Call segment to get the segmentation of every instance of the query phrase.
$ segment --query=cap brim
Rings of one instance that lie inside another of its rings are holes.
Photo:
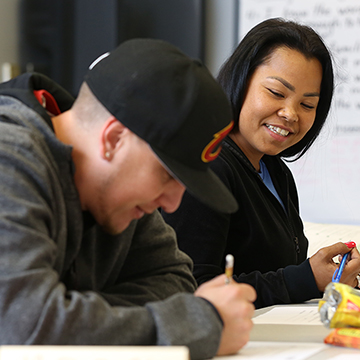
[[[225,213],[234,213],[238,208],[237,202],[232,194],[222,181],[217,176],[211,169],[207,168],[207,171],[201,171],[187,167],[158,150],[151,147],[154,152],[167,169],[174,175],[174,177],[182,183],[192,195],[202,202],[210,207],[214,210]]]

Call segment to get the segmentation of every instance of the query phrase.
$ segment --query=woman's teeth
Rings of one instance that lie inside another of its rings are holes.
[[[266,127],[271,130],[271,131],[284,137],[286,137],[289,133],[290,132],[284,129],[280,129],[282,128],[271,125],[266,124]]]

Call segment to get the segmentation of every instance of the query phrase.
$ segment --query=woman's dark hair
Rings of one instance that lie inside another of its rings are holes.
[[[245,97],[248,84],[250,79],[257,67],[267,61],[273,51],[279,47],[284,46],[298,51],[303,54],[307,59],[316,58],[321,64],[323,70],[319,102],[317,108],[314,124],[302,140],[280,153],[280,157],[292,157],[296,156],[293,161],[299,159],[308,150],[319,134],[323,126],[328,115],[333,95],[334,85],[334,76],[331,56],[321,37],[310,27],[279,18],[272,18],[264,21],[257,25],[249,31],[237,47],[234,52],[222,66],[218,76],[218,80],[226,93],[233,107],[234,119],[239,119],[240,111]],[[238,121],[235,121],[235,125],[238,126]]]

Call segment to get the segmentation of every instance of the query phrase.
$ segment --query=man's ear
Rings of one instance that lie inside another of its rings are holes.
[[[114,117],[112,116],[106,121],[101,129],[100,140],[101,144],[100,145],[100,149],[102,158],[106,160],[111,160],[113,157],[115,152],[119,146],[122,136],[124,132],[127,128],[119,121]]]

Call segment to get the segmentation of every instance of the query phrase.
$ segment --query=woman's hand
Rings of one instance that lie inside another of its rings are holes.
[[[348,259],[341,277],[340,282],[354,287],[358,285],[357,276],[360,272],[360,255],[356,247],[350,249],[345,243],[339,242],[337,244],[322,248],[309,259],[310,265],[319,291],[323,292],[327,284],[331,282],[334,273],[338,266],[333,260],[335,256],[344,254],[350,252]]]

